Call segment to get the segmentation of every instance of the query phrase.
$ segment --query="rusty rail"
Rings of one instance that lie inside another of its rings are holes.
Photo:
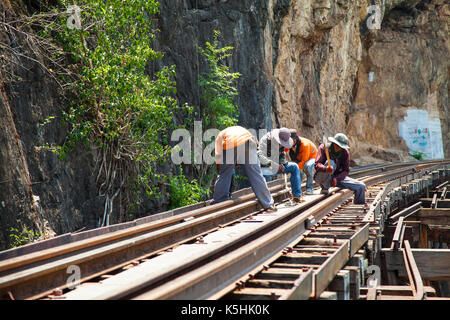
[[[122,267],[134,260],[149,257],[182,241],[189,241],[206,232],[220,228],[224,225],[252,215],[258,211],[258,203],[255,199],[253,194],[248,194],[238,198],[212,206],[201,208],[172,217],[95,237],[15,258],[0,262],[0,292],[9,295],[19,286],[23,288],[34,286],[34,290],[24,291],[22,296],[16,293],[16,298],[25,298],[29,297],[38,298],[48,294],[56,286],[63,288],[67,277],[66,268],[72,264],[84,266],[83,273],[88,275],[80,281],[85,281],[117,268]],[[351,196],[351,191],[332,189],[340,195],[322,196],[319,201],[325,198],[325,202],[318,205],[314,209],[310,208],[313,203],[304,208],[305,214],[294,212],[289,219],[301,216],[300,227],[305,228],[305,219],[313,215],[320,219],[320,208],[326,211],[331,202],[334,206]],[[383,180],[387,175],[392,178],[419,168],[443,163],[441,161],[408,167],[402,169],[368,178],[363,180],[368,184]],[[273,196],[283,198],[288,194],[288,190],[283,190],[284,185],[278,185],[271,188],[271,192],[276,192]],[[98,267],[92,268],[92,262],[98,263]],[[47,280],[47,291],[42,290]],[[38,287],[41,293],[37,295]],[[155,239],[160,240],[156,245]],[[297,234],[302,232],[296,229]],[[58,272],[56,276],[52,271]]]
[[[218,293],[217,288],[233,286],[237,276],[241,276],[277,254],[283,248],[293,241],[297,241],[305,231],[305,224],[312,215],[316,221],[322,218],[331,210],[350,197],[352,192],[348,190],[341,190],[336,194],[319,203],[278,227],[269,233],[264,230],[264,235],[236,249],[231,250],[228,254],[215,252],[215,255],[221,258],[194,268],[190,266],[191,271],[176,277],[168,271],[166,275],[156,281],[149,279],[141,279],[131,284],[127,284],[98,296],[99,299],[192,299],[203,299],[220,296],[221,288]],[[413,168],[404,168],[372,177],[362,180],[367,184],[373,184],[386,179],[391,179],[406,174],[411,173]],[[332,271],[322,272],[327,279],[319,282],[321,286],[318,291],[325,289],[323,285],[332,279]],[[336,253],[339,264],[347,258]],[[332,268],[336,273],[342,266],[338,264]],[[345,247],[340,252],[348,254],[349,247]],[[317,275],[322,274],[319,267]],[[177,274],[182,272],[177,268]],[[216,287],[210,285],[216,282]],[[162,285],[156,285],[158,281]]]
[[[415,300],[422,300],[426,297],[422,280],[419,270],[416,263],[410,246],[409,241],[405,240],[404,243],[403,254],[404,258],[404,262],[409,280],[411,285]]]

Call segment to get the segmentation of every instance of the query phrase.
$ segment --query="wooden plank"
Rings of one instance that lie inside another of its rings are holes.
[[[386,295],[379,295],[377,298],[377,300],[390,300],[388,301],[395,300],[414,300],[416,299],[412,296],[404,296]]]
[[[436,208],[437,194],[434,194],[431,204],[431,208]]]
[[[325,262],[330,254],[322,255],[317,255],[300,253],[289,253],[280,257],[277,261],[277,263],[283,263],[304,264],[319,264],[319,265]]]
[[[411,286],[389,285],[382,285],[377,287],[377,291],[378,289],[380,291],[382,295],[390,295],[413,296]],[[432,296],[436,295],[436,290],[432,287],[428,286],[424,286],[424,290],[427,294],[428,295]],[[367,287],[361,287],[361,294],[365,294],[368,289]]]
[[[399,245],[400,249],[401,248],[403,243],[406,227],[406,223],[403,223],[403,226],[402,231],[400,236]]]
[[[350,258],[347,264],[349,266],[354,266],[358,267],[360,274],[360,285],[363,285],[364,283],[365,275],[366,271],[366,267],[364,261],[364,255],[360,254],[355,254],[354,256]]]
[[[349,258],[349,240],[342,244],[338,250],[331,256],[327,260],[315,273],[315,290],[314,295],[317,299],[326,288],[336,275],[342,268],[347,262]]]
[[[450,249],[432,249],[412,248],[411,250],[422,279],[434,281],[441,280],[450,280]],[[406,276],[403,259],[401,252],[397,252],[389,249],[382,249],[386,258],[387,269],[391,271],[397,271],[400,277],[404,277]]]
[[[406,252],[406,249],[403,249],[402,251],[405,268],[408,279],[408,284],[409,282],[414,298],[417,294],[416,286],[415,284],[415,280],[412,269],[410,263],[408,259],[408,256]]]
[[[337,300],[337,293],[335,292],[325,291],[319,296],[319,300]]]
[[[318,264],[300,264],[284,263],[280,263],[276,262],[270,265],[273,267],[278,268],[283,268],[290,269],[288,268],[294,269],[309,268],[313,268],[317,269],[322,265]]]
[[[421,208],[421,210],[414,214],[414,217],[419,218],[424,218],[443,217],[450,217],[450,208],[439,208],[435,209],[425,208]]]
[[[437,198],[437,194],[434,194],[433,198],[421,198],[420,201],[422,202],[422,206],[424,207],[433,208],[450,208],[450,199],[447,199],[441,200]]]
[[[267,270],[261,271],[258,275],[258,279],[271,280],[288,280],[292,281],[298,278],[301,273],[301,271],[297,269],[291,268],[284,268],[272,267]]]
[[[442,188],[448,184],[449,182],[450,181],[446,181],[436,187],[435,190],[438,190]]]
[[[429,226],[433,225],[438,226],[436,225],[445,226],[450,226],[450,217],[444,216],[438,216],[434,217],[431,217],[421,218],[420,221],[422,224],[430,225]]]
[[[427,248],[428,246],[428,237],[427,226],[424,224],[420,224],[420,239],[421,247],[423,248]]]
[[[337,293],[337,296],[338,300],[350,300],[350,271],[344,270],[340,270],[336,276],[330,284],[327,289],[327,291],[333,291]]]
[[[360,230],[350,238],[350,244],[349,255],[350,257],[354,255],[364,244],[368,239],[369,237],[369,233],[370,223],[366,223]]]
[[[232,297],[235,298],[249,300],[274,300],[279,298],[279,297],[284,295],[287,291],[286,289],[266,288],[244,288],[239,290],[235,290],[232,294]]]
[[[332,247],[327,248],[321,247],[320,248],[316,247],[310,247],[298,245],[297,245],[295,246],[294,247],[294,251],[295,249],[298,253],[302,253],[321,254],[322,252],[326,252],[331,254],[335,252],[337,249],[336,247],[330,248]]]
[[[443,200],[446,198],[447,190],[448,190],[448,186],[446,186],[443,190],[441,194],[441,195],[440,199]]]
[[[375,288],[368,288],[367,297],[366,299],[369,300],[377,300],[377,289]]]
[[[311,229],[314,225],[316,222],[315,217],[312,215],[308,217],[305,221],[305,229]]]
[[[302,274],[294,283],[293,288],[281,296],[278,300],[307,300],[311,297],[313,290],[313,277],[314,273],[312,269],[307,272]]]
[[[434,209],[426,208],[422,208],[421,210],[414,214],[411,218],[412,219],[420,220],[423,224],[434,225],[450,225],[450,208],[440,208]]]
[[[288,280],[268,279],[254,279],[252,280],[248,280],[245,284],[246,287],[263,288],[272,288],[287,289],[291,289],[293,285],[293,284],[292,280]]]
[[[360,275],[360,271],[359,267],[353,266],[347,266],[343,269],[350,272],[350,299],[353,300],[359,300],[360,294],[360,286],[361,282]]]

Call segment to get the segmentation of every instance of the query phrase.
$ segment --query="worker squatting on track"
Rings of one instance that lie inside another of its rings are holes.
[[[266,211],[277,211],[272,197],[266,183],[281,173],[291,173],[290,180],[293,197],[291,201],[299,203],[303,201],[301,183],[306,174],[306,194],[313,194],[313,179],[322,187],[321,193],[329,194],[329,188],[336,186],[354,191],[355,197],[355,204],[365,204],[365,184],[355,179],[348,177],[350,156],[347,136],[342,133],[338,133],[333,137],[329,137],[330,145],[323,143],[318,148],[311,140],[298,136],[296,130],[287,128],[273,129],[262,137],[259,142],[255,138],[248,130],[240,126],[234,126],[225,129],[218,134],[215,143],[215,154],[218,176],[216,180],[212,204],[226,201],[230,194],[230,188],[235,166],[242,165],[257,198]],[[291,161],[286,161],[286,153],[288,153]]]
[[[316,171],[315,180],[322,188],[321,193],[329,193],[330,186],[353,190],[354,191],[355,197],[354,204],[365,204],[365,191],[366,187],[364,183],[352,178],[348,177],[349,171],[350,156],[347,136],[341,133],[337,133],[334,137],[329,137],[328,140],[331,141],[331,147],[328,148],[325,144],[320,144],[315,163],[315,167]],[[329,155],[329,161],[326,156],[326,149],[328,149]]]
[[[305,194],[309,195],[313,193],[313,181],[314,171],[315,159],[317,155],[317,148],[315,144],[310,140],[303,137],[299,137],[295,129],[290,129],[291,137],[294,141],[294,144],[291,149],[287,150],[291,159],[296,162],[299,168],[301,176],[301,180],[303,180],[303,175],[306,175],[306,190]]]

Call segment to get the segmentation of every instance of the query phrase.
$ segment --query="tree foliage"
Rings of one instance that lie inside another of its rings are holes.
[[[202,90],[202,104],[200,108],[200,115],[204,122],[205,128],[216,128],[220,130],[236,124],[239,116],[238,108],[233,101],[238,94],[234,81],[240,77],[241,73],[233,73],[229,71],[229,67],[223,61],[232,55],[231,51],[234,50],[232,46],[219,47],[219,40],[220,32],[215,29],[214,34],[213,43],[206,42],[204,48],[200,47],[199,51],[206,60],[208,64],[209,71],[199,76],[199,85]]]
[[[160,59],[162,54],[153,50],[151,46],[155,33],[152,21],[154,15],[158,13],[159,5],[156,0],[84,0],[79,2],[81,17],[81,29],[64,27],[58,38],[77,66],[78,79],[71,85],[76,96],[68,110],[64,112],[64,120],[70,130],[65,143],[58,147],[60,157],[64,157],[78,144],[82,143],[98,151],[97,170],[96,174],[99,194],[105,197],[105,211],[101,225],[108,224],[115,197],[122,197],[121,203],[130,202],[135,204],[143,188],[146,192],[146,196],[157,195],[157,182],[163,178],[155,169],[156,165],[165,159],[169,151],[166,135],[172,123],[173,111],[176,107],[176,101],[173,97],[175,86],[173,79],[175,74],[174,67],[165,67],[154,74],[149,75],[147,69],[149,62]],[[67,25],[67,16],[61,16],[60,25]],[[72,1],[62,0],[61,3],[67,8]],[[130,190],[136,191],[131,195]]]
[[[21,246],[38,240],[42,240],[43,234],[39,232],[35,232],[32,230],[28,230],[26,226],[24,226],[20,232],[18,228],[10,228],[10,248],[13,248]]]
[[[68,132],[64,142],[60,145],[46,144],[45,148],[52,150],[62,159],[70,155],[75,147],[82,146],[93,151],[96,158],[95,176],[99,195],[104,197],[104,213],[100,225],[108,224],[115,203],[119,202],[119,208],[138,208],[145,198],[158,197],[161,185],[168,185],[172,207],[188,204],[198,201],[207,194],[215,174],[215,167],[204,164],[196,165],[193,174],[196,180],[188,181],[182,172],[178,175],[161,172],[155,169],[168,158],[170,148],[167,140],[168,134],[173,128],[172,120],[176,108],[185,112],[184,126],[189,129],[194,120],[203,120],[203,128],[216,128],[220,130],[237,123],[239,112],[234,100],[237,94],[234,82],[241,74],[230,72],[226,63],[233,50],[231,46],[219,47],[220,32],[215,31],[212,43],[206,42],[199,52],[207,63],[208,71],[198,76],[198,84],[202,92],[200,105],[179,107],[175,98],[175,66],[165,67],[151,74],[149,64],[162,58],[162,54],[151,48],[155,35],[153,20],[159,9],[159,3],[155,0],[79,0],[76,4],[80,9],[81,29],[69,28],[68,21],[73,13],[66,10],[75,3],[69,0],[59,0],[57,5],[43,12],[11,21],[0,22],[2,26],[26,36],[32,53],[43,58],[42,62],[33,56],[22,55],[39,64],[48,76],[54,79],[68,103],[62,106],[63,120]],[[135,216],[134,211],[120,212],[117,221],[123,221]],[[60,118],[52,115],[43,121],[41,128]],[[14,56],[20,54],[14,47],[7,47]]]
[[[215,129],[222,130],[227,127],[236,125],[238,120],[239,114],[238,108],[234,101],[238,93],[235,82],[242,75],[239,73],[232,73],[226,63],[228,57],[232,56],[233,46],[227,46],[221,47],[219,43],[220,32],[215,29],[212,42],[205,42],[204,47],[198,47],[199,51],[206,61],[208,66],[208,71],[199,75],[198,83],[202,91],[201,98],[201,103],[196,114],[196,118],[202,121],[203,129]],[[215,166],[204,164],[196,164],[194,167],[196,172],[196,176],[201,186],[207,189],[211,189],[213,180],[216,174],[216,170]],[[203,147],[207,144],[214,142],[212,141],[202,141]]]
[[[169,188],[170,198],[169,196],[170,204],[169,209],[172,209],[193,204],[201,201],[202,197],[208,194],[207,190],[202,188],[198,183],[196,179],[190,181],[185,177],[181,168],[180,169],[180,174],[175,176],[169,177]]]

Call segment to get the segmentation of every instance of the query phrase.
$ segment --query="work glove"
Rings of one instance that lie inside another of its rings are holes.
[[[332,167],[328,167],[327,166],[326,171],[328,174],[332,174],[333,172],[333,168]]]
[[[334,187],[336,186],[337,182],[337,178],[333,178],[331,182],[331,186]]]

